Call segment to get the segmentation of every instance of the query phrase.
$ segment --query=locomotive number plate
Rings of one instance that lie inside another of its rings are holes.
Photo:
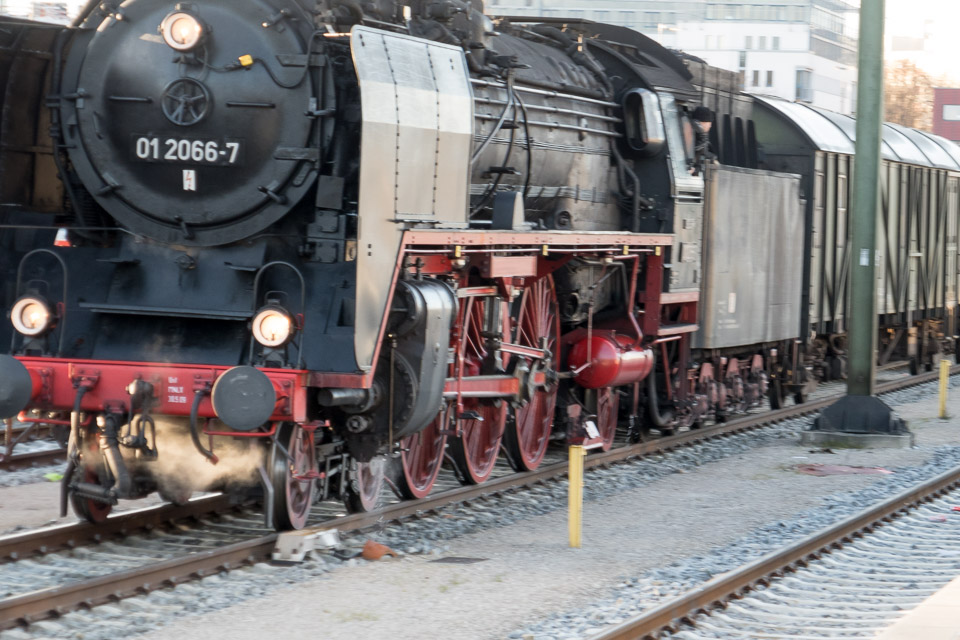
[[[134,135],[132,139],[133,143],[133,158],[138,161],[167,163],[235,166],[242,163],[243,155],[243,141],[239,139],[209,140],[159,137],[154,136]]]

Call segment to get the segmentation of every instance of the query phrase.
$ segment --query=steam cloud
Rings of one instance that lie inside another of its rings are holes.
[[[162,491],[171,496],[181,496],[194,491],[228,490],[256,485],[259,481],[258,466],[266,463],[267,449],[260,438],[237,439],[219,436],[214,437],[213,451],[220,460],[214,465],[196,449],[191,439],[188,420],[157,416],[156,420],[158,457],[156,461],[135,463],[142,469],[148,470],[157,481]],[[209,448],[209,437],[201,434],[201,443]]]

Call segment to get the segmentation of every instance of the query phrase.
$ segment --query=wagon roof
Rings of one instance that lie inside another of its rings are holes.
[[[855,151],[856,133],[856,121],[854,117],[802,103],[794,102],[770,96],[755,96],[758,102],[767,106],[801,131],[817,150],[853,155]],[[940,136],[892,123],[885,123],[883,127],[882,154],[887,160],[956,171],[960,169],[960,146]]]

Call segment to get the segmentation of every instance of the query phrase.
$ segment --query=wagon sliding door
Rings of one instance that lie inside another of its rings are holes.
[[[813,325],[818,334],[833,334],[843,332],[845,328],[849,268],[851,256],[849,250],[849,226],[850,180],[852,157],[844,155],[830,153],[819,155],[816,174],[811,277],[811,297],[818,302],[812,306]]]
[[[957,298],[960,287],[960,278],[958,272],[958,229],[960,229],[960,178],[954,174],[948,174],[946,181],[946,267],[944,271],[947,279],[945,289],[946,305],[946,335],[949,337],[957,335]]]

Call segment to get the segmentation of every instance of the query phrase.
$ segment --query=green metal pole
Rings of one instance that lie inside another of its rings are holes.
[[[883,106],[883,54],[884,0],[862,0],[860,13],[858,90],[852,232],[851,288],[848,324],[849,346],[848,395],[872,396],[874,391],[877,333],[876,235],[880,168],[881,133]]]

